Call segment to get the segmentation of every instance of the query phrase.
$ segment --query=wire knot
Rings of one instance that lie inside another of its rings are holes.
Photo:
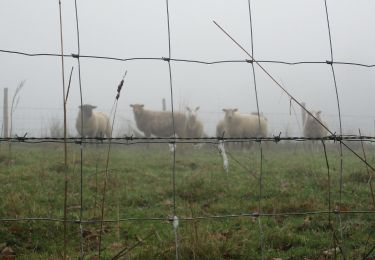
[[[70,55],[74,58],[80,59],[78,58],[80,57],[79,54],[75,54],[73,53]]]
[[[162,60],[169,62],[170,62],[170,58],[164,57],[162,57]]]
[[[224,131],[223,134],[221,136],[217,136],[218,141],[225,141],[224,138]]]
[[[224,141],[225,130],[224,132],[223,130],[222,135],[217,137],[218,141],[223,141],[224,143],[225,139]]]
[[[128,142],[133,140],[133,134],[130,136],[126,136],[125,134],[125,140]]]
[[[16,138],[18,142],[25,142],[27,134],[27,132],[22,136],[15,135]]]
[[[104,136],[99,136],[93,139],[97,139],[95,140],[102,142],[106,139]]]
[[[281,141],[281,133],[280,131],[278,136],[275,136],[274,134],[274,139],[275,143],[277,143]]]
[[[342,140],[342,136],[337,136],[336,133],[337,132],[333,133],[332,138],[334,141],[335,142],[341,142]]]
[[[253,64],[254,60],[252,59],[245,59],[246,62],[252,64]]]
[[[331,65],[333,64],[333,61],[326,60],[326,64]]]

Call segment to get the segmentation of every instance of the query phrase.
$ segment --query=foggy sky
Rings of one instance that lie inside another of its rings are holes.
[[[81,54],[122,58],[155,58],[168,57],[168,40],[166,2],[159,0],[115,1],[79,0],[78,6]],[[258,60],[299,61],[317,61],[324,62],[331,59],[324,0],[251,0],[254,41],[254,58]],[[248,1],[198,0],[184,1],[170,0],[169,4],[171,35],[171,58],[207,61],[232,60],[242,60],[250,58],[214,25],[214,20],[227,30],[245,49],[251,52],[251,44]],[[109,113],[114,102],[117,85],[126,69],[128,73],[119,105],[116,124],[117,132],[121,135],[121,127],[134,118],[128,104],[143,103],[149,109],[161,110],[161,98],[166,98],[168,110],[171,106],[169,74],[167,62],[158,60],[114,61],[81,58],[81,69],[83,102],[97,105],[99,110]],[[229,63],[212,65],[178,62],[171,62],[174,107],[178,110],[187,106],[201,106],[200,117],[204,120],[207,133],[213,134],[216,122],[223,117],[222,108],[237,108],[243,112],[256,111],[256,103],[251,65],[246,63]],[[9,87],[10,100],[19,81],[26,80],[14,118],[15,133],[22,135],[25,131],[34,136],[48,134],[48,125],[53,118],[63,119],[62,96],[61,59],[57,57],[28,57],[0,52],[0,75],[1,103],[4,88]],[[36,0],[0,1],[0,49],[33,53],[60,53],[60,42],[58,1]],[[327,0],[332,37],[334,61],[375,64],[375,15],[375,2],[368,0]],[[333,132],[339,132],[337,103],[331,68],[328,64],[287,65],[263,63],[264,67],[298,100],[306,102],[309,109],[323,110],[322,115]],[[374,135],[375,106],[373,100],[375,92],[375,67],[368,68],[334,64],[342,115],[344,133],[357,133],[359,127],[365,133]],[[288,130],[289,134],[300,135],[300,109],[294,104],[295,113],[289,114],[289,98],[257,67],[256,76],[260,109],[269,119],[270,135]],[[62,0],[64,47],[64,54],[77,53],[77,35],[75,17],[74,0]],[[77,135],[74,124],[80,102],[77,59],[65,58],[65,78],[67,83],[70,69],[74,66],[71,89],[68,102],[68,114],[69,128],[72,135]]]

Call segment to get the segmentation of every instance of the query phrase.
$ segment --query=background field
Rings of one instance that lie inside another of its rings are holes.
[[[260,155],[256,143],[249,152],[228,147],[229,173],[224,172],[222,160],[216,145],[204,145],[200,150],[188,145],[178,145],[176,152],[176,215],[180,218],[178,232],[179,255],[181,259],[259,259],[263,248],[264,258],[269,259],[280,257],[284,259],[324,259],[336,255],[340,258],[359,259],[369,253],[375,242],[375,216],[364,211],[375,210],[369,186],[369,175],[363,163],[349,153],[344,152],[343,169],[342,214],[328,214],[330,189],[331,210],[339,209],[339,161],[338,144],[327,143],[330,183],[328,181],[328,170],[321,143],[312,149],[307,142],[263,143],[262,186],[259,185]],[[167,220],[173,217],[173,201],[172,180],[173,160],[167,144],[112,145],[110,156],[104,219],[112,221],[104,223],[102,254],[106,259],[125,249],[127,257],[135,259],[170,259],[175,257],[175,244],[172,222]],[[64,208],[64,179],[63,146],[59,144],[13,144],[10,154],[8,144],[2,143],[0,153],[0,180],[1,184],[0,219],[29,218],[50,218],[50,220],[4,221],[0,227],[0,247],[10,246],[16,253],[19,259],[42,258],[54,259],[63,256],[63,223],[52,219],[62,220]],[[83,221],[99,220],[108,145],[85,145],[82,165],[83,175]],[[79,220],[80,208],[80,171],[81,166],[79,145],[71,144],[68,148],[68,220]],[[100,223],[82,223],[85,256],[97,256]],[[79,223],[68,223],[68,256],[74,260],[80,255],[80,234]],[[370,163],[375,162],[373,145],[367,144],[365,148]],[[259,204],[262,213],[271,215],[258,218],[253,213],[258,212]],[[354,143],[352,147],[361,153],[361,147]],[[260,204],[258,187],[262,187]],[[374,251],[369,257],[375,257]]]

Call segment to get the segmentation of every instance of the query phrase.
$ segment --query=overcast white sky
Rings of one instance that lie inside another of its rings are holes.
[[[125,58],[168,57],[168,42],[166,4],[165,0],[141,0],[115,1],[79,0],[78,5],[81,54]],[[254,55],[257,60],[302,61],[322,61],[331,60],[324,0],[251,0],[254,40]],[[169,5],[170,17],[172,58],[207,61],[228,60],[241,60],[249,58],[213,24],[214,19],[250,52],[251,48],[248,0],[225,1],[221,0],[170,0]],[[178,109],[188,105],[201,107],[200,117],[204,119],[207,132],[212,134],[216,123],[223,115],[221,108],[237,107],[242,112],[256,111],[254,88],[251,66],[245,63],[231,63],[211,65],[177,62],[172,62],[174,105]],[[168,67],[166,62],[142,60],[125,62],[81,58],[83,102],[97,105],[99,110],[110,112],[114,99],[117,86],[126,68],[129,72],[119,104],[117,127],[123,125],[126,119],[134,120],[129,103],[144,103],[147,108],[161,110],[161,99],[165,98],[170,109],[170,92]],[[28,57],[0,52],[0,88],[8,87],[11,97],[20,80],[27,80],[14,116],[15,133],[20,134],[28,131],[31,136],[45,133],[51,118],[62,118],[62,100],[61,59],[56,57]],[[0,2],[0,49],[33,53],[60,53],[59,15],[58,0],[14,0]],[[334,60],[370,64],[375,64],[375,0],[327,0],[331,26]],[[331,129],[338,132],[337,105],[331,69],[329,65],[298,65],[292,66],[263,63],[264,67],[293,94],[297,100],[306,102],[309,108],[321,110]],[[357,133],[358,127],[368,134],[374,134],[375,106],[373,101],[375,92],[375,67],[370,68],[335,65],[344,131]],[[271,134],[285,133],[288,127],[289,134],[300,135],[296,116],[300,119],[300,109],[295,106],[297,115],[289,116],[289,99],[260,69],[256,69],[260,109],[269,119]],[[77,53],[77,45],[74,0],[62,0],[64,36],[64,50],[66,54]],[[68,108],[71,133],[76,134],[73,126],[80,102],[78,84],[78,67],[75,59],[65,58],[66,80],[72,65],[74,70]]]

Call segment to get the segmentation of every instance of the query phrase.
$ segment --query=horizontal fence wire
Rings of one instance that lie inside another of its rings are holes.
[[[326,214],[324,215],[333,214],[375,214],[375,210],[369,210],[341,211],[338,209],[330,211],[319,211],[299,212],[265,213],[253,212],[234,214],[213,215],[190,217],[179,217],[179,220],[183,221],[202,220],[233,218],[248,217],[277,217],[284,216],[286,217],[315,215]],[[175,218],[171,217],[124,217],[117,219],[107,219],[101,220],[97,219],[93,220],[93,219],[88,220],[70,219],[65,220],[62,218],[40,217],[21,217],[17,218],[4,218],[0,219],[0,222],[30,221],[40,221],[59,222],[63,222],[81,224],[99,224],[103,221],[105,223],[112,223],[128,221],[160,221],[173,222]]]
[[[98,137],[88,137],[84,138],[78,137],[70,137],[66,138],[67,143],[74,144],[107,144],[110,142],[113,144],[129,144],[152,143],[201,143],[216,144],[221,141],[229,143],[236,142],[247,142],[251,141],[256,142],[273,142],[278,143],[282,141],[328,141],[339,142],[344,141],[353,142],[357,142],[361,141],[370,143],[375,142],[375,136],[345,135],[340,136],[336,135],[332,135],[321,138],[319,137],[305,137],[301,136],[287,137],[280,136],[266,137],[244,137],[240,138],[230,137],[204,137],[198,138],[176,137],[138,137],[130,136],[106,138]],[[13,137],[11,138],[0,138],[0,143],[10,142],[19,143],[64,143],[65,139],[64,138],[48,137]]]
[[[195,63],[209,65],[219,64],[226,63],[253,63],[253,59],[244,59],[222,60],[211,61],[188,59],[183,59],[160,57],[135,57],[125,58],[105,56],[88,55],[68,54],[63,55],[55,53],[34,53],[18,51],[0,49],[0,53],[20,55],[32,57],[60,57],[62,56],[66,58],[96,59],[109,60],[120,61],[124,62],[131,61],[142,61],[146,60],[151,61],[171,61],[178,62]],[[257,63],[283,64],[284,65],[302,65],[306,64],[317,65],[325,64],[332,65],[343,65],[356,66],[368,68],[374,68],[375,64],[368,64],[355,62],[339,61],[289,61],[271,60],[267,60],[257,59]]]

